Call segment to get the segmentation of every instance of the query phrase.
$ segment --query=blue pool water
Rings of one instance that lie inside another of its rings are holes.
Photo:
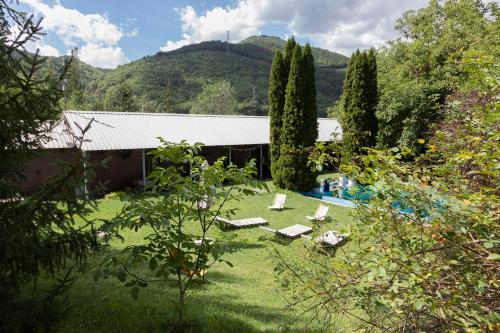
[[[348,189],[346,188],[342,189],[340,195],[337,197],[333,196],[333,192],[320,192],[319,188],[313,190],[308,192],[300,192],[301,194],[323,200],[327,201],[343,206],[351,207],[355,207],[357,203],[361,203],[365,204],[369,203],[375,194],[370,188],[362,185],[357,185]],[[405,214],[410,214],[414,212],[413,208],[407,206],[400,201],[394,201],[391,206],[396,209]],[[428,215],[425,211],[421,215],[426,216]]]

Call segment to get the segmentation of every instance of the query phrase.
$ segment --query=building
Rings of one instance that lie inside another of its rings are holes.
[[[250,159],[256,158],[259,168],[259,178],[266,178],[269,174],[269,117],[178,114],[110,112],[92,111],[67,111],[63,113],[61,121],[52,131],[50,140],[44,143],[44,150],[32,163],[26,174],[26,191],[31,190],[57,171],[56,159],[70,162],[78,159],[77,154],[86,154],[89,161],[94,164],[107,159],[107,167],[101,166],[94,168],[96,180],[106,184],[106,191],[113,191],[144,184],[148,173],[154,168],[154,161],[147,155],[148,151],[160,145],[159,137],[169,142],[180,142],[184,140],[191,144],[202,142],[205,146],[201,153],[210,163],[225,155],[231,163],[241,166]],[[331,141],[332,134],[341,135],[340,124],[334,119],[319,119],[319,141]]]

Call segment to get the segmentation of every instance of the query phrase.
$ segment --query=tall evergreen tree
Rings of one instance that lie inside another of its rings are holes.
[[[318,136],[318,120],[317,122],[318,115],[316,101],[315,71],[314,66],[314,59],[310,45],[307,42],[304,48],[302,65],[303,67],[303,89],[302,87],[304,104],[304,125],[302,133],[303,133],[303,144],[306,148],[314,145]]]
[[[292,57],[286,90],[283,120],[280,136],[281,143],[279,160],[277,164],[280,174],[280,180],[283,187],[292,190],[308,190],[315,185],[315,175],[307,164],[308,160],[304,145],[303,132],[305,122],[304,119],[304,70],[302,54],[300,46],[296,44]]]
[[[297,44],[293,36],[292,37],[288,39],[284,47],[283,59],[284,65],[285,76],[284,81],[284,87],[286,88],[288,78],[292,59],[293,53]]]
[[[281,185],[279,169],[277,167],[277,163],[280,154],[279,152],[281,143],[280,136],[285,101],[286,77],[285,65],[282,53],[279,50],[274,57],[271,69],[269,88],[269,106],[270,128],[270,150],[271,172],[274,183],[279,186]]]
[[[173,93],[172,84],[170,79],[168,79],[165,86],[164,94],[163,98],[164,110],[165,113],[174,113],[174,98]]]
[[[343,161],[349,161],[354,157],[362,153],[362,148],[375,146],[376,141],[377,121],[375,116],[375,112],[377,100],[377,88],[376,71],[376,62],[374,52],[368,53],[357,50],[351,57],[347,71],[343,94],[341,98],[341,121],[343,132]]]
[[[297,44],[294,49],[290,66],[285,96],[285,102],[282,127],[281,132],[281,140],[282,144],[287,144],[297,146],[302,143],[302,135],[301,131],[304,126],[304,119],[303,114],[304,106],[302,86],[303,79],[302,66],[302,51],[300,45]]]
[[[116,95],[116,104],[115,109],[116,111],[131,112],[138,112],[139,108],[136,102],[135,102],[131,88],[126,82],[122,82],[118,87]]]
[[[63,66],[58,75],[55,70],[44,74],[43,69],[46,59],[42,58],[37,51],[33,54],[23,51],[42,36],[40,22],[14,8],[12,1],[0,0],[0,188],[0,332],[25,332],[48,331],[50,322],[56,317],[52,307],[54,298],[68,288],[75,277],[75,273],[86,267],[85,261],[98,247],[96,232],[97,224],[89,214],[97,204],[75,195],[74,190],[84,185],[83,164],[88,160],[75,152],[72,162],[51,160],[52,167],[57,169],[56,173],[39,184],[29,193],[24,193],[29,166],[33,158],[40,156],[54,159],[57,155],[44,153],[44,145],[52,136],[52,130],[60,121],[60,100],[63,96],[61,86],[72,63],[71,57]],[[41,276],[45,281],[42,288],[37,287]],[[92,170],[87,168],[87,175],[91,178]],[[81,137],[75,138],[75,142],[82,142]]]
[[[370,133],[369,142],[369,146],[374,146],[376,143],[376,137],[378,129],[378,121],[376,117],[376,110],[378,102],[378,91],[377,70],[377,66],[375,50],[372,47],[367,54],[367,64],[365,68],[366,76],[366,90],[367,106],[366,123],[366,127]]]
[[[78,55],[78,49],[76,48],[71,52],[72,56],[72,60],[68,70],[67,77],[65,81],[65,95],[63,101],[63,109],[84,109],[85,107],[84,87],[83,86],[81,76],[80,61]]]

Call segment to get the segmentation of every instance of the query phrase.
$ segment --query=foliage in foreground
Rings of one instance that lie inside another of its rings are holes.
[[[21,194],[26,167],[36,155],[35,151],[42,149],[44,141],[49,140],[52,129],[56,124],[60,113],[58,106],[62,93],[60,87],[69,65],[65,65],[62,75],[55,77],[42,75],[40,70],[44,62],[37,54],[33,55],[26,52],[25,46],[40,36],[41,30],[39,23],[9,7],[10,1],[1,0],[0,5],[0,186],[0,331],[29,331],[43,326],[47,327],[54,318],[50,305],[56,296],[66,289],[74,279],[76,271],[82,267],[88,257],[98,247],[96,232],[92,227],[96,222],[88,218],[88,214],[94,207],[90,201],[78,198],[73,191],[84,186],[82,163],[77,155],[75,165],[60,162],[58,174],[44,182],[29,194]],[[46,274],[55,285],[47,292],[37,290],[37,279]],[[29,283],[34,286],[27,291],[22,289]],[[90,171],[88,177],[93,177]],[[62,278],[57,277],[61,272]]]
[[[317,316],[328,319],[333,312],[357,321],[360,329],[390,332],[494,332],[500,330],[500,317],[497,310],[500,305],[500,247],[499,204],[500,172],[498,165],[500,150],[498,145],[500,116],[498,62],[493,56],[479,52],[468,51],[460,68],[468,72],[468,79],[463,85],[464,89],[451,96],[445,110],[445,119],[435,131],[434,137],[427,145],[427,152],[411,163],[405,162],[409,157],[409,150],[374,151],[359,160],[359,164],[346,170],[362,182],[369,184],[375,196],[368,205],[359,205],[356,210],[354,226],[344,232],[350,235],[349,253],[339,249],[332,257],[310,252],[309,260],[315,268],[304,269],[302,265],[292,265],[282,260],[278,266],[284,285],[291,290],[290,307],[312,312]]]
[[[385,147],[407,147],[416,152],[423,150],[423,146],[418,143],[418,139],[422,138],[426,139],[432,135],[432,127],[442,119],[441,107],[449,94],[458,89],[468,74],[457,66],[462,60],[468,50],[483,50],[498,58],[500,56],[498,48],[498,36],[500,32],[500,26],[498,22],[498,3],[472,0],[459,0],[443,1],[431,0],[429,5],[421,9],[407,12],[395,25],[402,37],[391,42],[377,54],[379,70],[379,103],[377,109],[377,117],[379,121],[378,143]]]
[[[102,269],[97,270],[95,278],[114,276],[130,288],[133,297],[137,299],[140,288],[146,287],[151,283],[167,283],[174,280],[178,290],[178,314],[175,328],[182,331],[184,325],[183,318],[186,293],[196,279],[203,278],[212,263],[224,261],[221,256],[231,249],[229,239],[220,239],[212,240],[207,237],[208,231],[218,223],[218,218],[225,217],[230,218],[234,210],[223,210],[227,202],[241,200],[246,196],[256,194],[254,188],[264,188],[255,178],[256,170],[253,160],[241,170],[234,164],[225,165],[225,158],[220,158],[211,166],[200,154],[201,145],[190,146],[186,143],[174,144],[163,142],[162,146],[150,153],[162,164],[147,177],[150,182],[149,191],[141,195],[128,198],[122,213],[115,220],[115,227],[137,231],[145,229],[149,231],[144,243],[129,245],[118,256],[112,256],[104,261]],[[150,276],[141,276],[134,271],[146,263],[151,271]],[[191,232],[195,227],[197,232]]]

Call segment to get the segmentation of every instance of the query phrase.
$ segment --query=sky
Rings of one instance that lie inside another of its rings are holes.
[[[398,36],[393,24],[406,10],[422,8],[428,0],[148,0],[19,0],[19,9],[33,14],[38,18],[43,18],[42,25],[46,36],[28,46],[31,52],[39,48],[41,55],[57,56],[70,53],[73,48],[78,47],[80,60],[94,66],[104,68],[112,68],[160,51],[170,51],[188,44],[209,40],[226,40],[228,29],[230,42],[238,42],[250,36],[263,34],[287,38],[293,35],[301,43],[309,42],[314,46],[349,55],[355,50],[381,46],[387,41]]]

